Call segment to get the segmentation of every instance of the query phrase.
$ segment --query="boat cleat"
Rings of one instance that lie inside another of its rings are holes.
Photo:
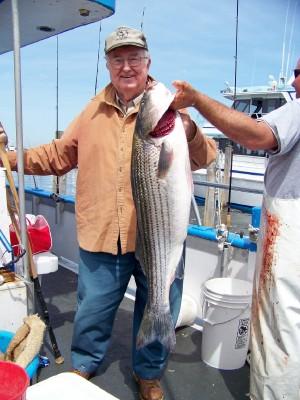
[[[258,239],[259,229],[254,227],[250,224],[249,223],[248,230],[249,236],[249,240],[254,243],[256,243]]]

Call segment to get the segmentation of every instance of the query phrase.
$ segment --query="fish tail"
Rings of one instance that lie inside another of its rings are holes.
[[[171,350],[175,347],[176,341],[174,324],[169,309],[162,312],[145,311],[139,330],[137,336],[137,342],[136,340],[137,350],[155,341],[158,341],[169,350]]]

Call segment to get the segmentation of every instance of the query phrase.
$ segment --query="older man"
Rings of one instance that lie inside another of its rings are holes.
[[[300,187],[299,182],[300,160],[300,58],[295,67],[293,85],[296,91],[296,99],[258,120],[253,119],[210,98],[185,82],[178,81],[174,82],[177,92],[173,105],[174,108],[193,106],[207,119],[231,139],[251,149],[265,149],[269,154],[269,160],[265,175],[265,190],[262,213],[260,239],[257,256],[256,271],[254,286],[252,316],[250,394],[251,400],[295,400],[300,398],[300,357],[299,353],[300,345],[300,245]]]
[[[126,27],[120,27],[106,38],[105,47],[106,62],[111,81],[85,108],[69,126],[62,137],[49,144],[27,150],[24,155],[25,174],[61,175],[78,166],[78,172],[76,192],[76,214],[80,257],[78,281],[78,307],[75,318],[72,345],[72,362],[75,371],[86,378],[94,374],[105,355],[109,342],[116,312],[126,290],[130,277],[134,276],[137,286],[133,327],[133,347],[132,354],[134,375],[139,387],[140,398],[144,400],[156,400],[163,399],[163,392],[159,380],[167,363],[168,351],[158,342],[154,342],[139,350],[136,349],[136,338],[147,298],[147,286],[146,279],[135,257],[136,223],[136,215],[132,195],[130,176],[132,142],[135,123],[140,101],[147,86],[152,80],[148,73],[151,61],[145,36],[141,31]],[[204,137],[194,123],[187,115],[182,115],[184,122],[189,149],[192,169],[197,169],[208,165],[215,157],[216,151],[215,142]],[[170,291],[171,312],[175,324],[179,313],[182,291],[182,280],[175,279]],[[9,152],[10,165],[16,170],[16,153]]]

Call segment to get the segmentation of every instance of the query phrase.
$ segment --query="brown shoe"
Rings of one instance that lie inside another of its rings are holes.
[[[162,388],[160,384],[160,381],[157,379],[148,380],[139,378],[135,373],[134,377],[137,383],[139,390],[139,394],[140,400],[163,400],[164,396]]]
[[[71,372],[76,374],[87,380],[91,379],[91,374],[90,374],[86,372],[75,369],[74,368]]]

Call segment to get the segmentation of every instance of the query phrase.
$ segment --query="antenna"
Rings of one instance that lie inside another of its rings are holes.
[[[141,26],[141,31],[143,31],[143,26],[145,11],[146,7],[144,7],[143,10],[142,14],[141,23],[140,28]]]
[[[59,39],[57,34],[56,36],[56,127],[55,138],[59,140]],[[59,178],[60,177],[56,176],[54,185],[55,187],[55,191],[56,195],[59,195]]]
[[[99,27],[98,45],[97,58],[96,72],[95,85],[94,90],[94,94],[96,97],[97,88],[98,84],[98,80],[99,64],[100,53],[101,37],[101,31],[102,29],[101,22],[100,20]]]
[[[58,135],[59,121],[58,123],[59,117],[59,104],[58,106],[59,98],[59,44],[58,35],[56,35],[56,139],[58,139]]]
[[[288,52],[287,62],[286,66],[285,77],[288,77],[289,71],[288,73],[289,68],[291,51],[292,46],[292,42],[294,34],[295,22],[296,12],[297,10],[298,0],[296,0],[294,8],[293,18],[292,23],[290,34]]]
[[[236,97],[237,75],[237,71],[238,49],[238,33],[239,11],[239,0],[237,0],[236,3],[236,22],[235,43],[235,64],[234,85],[234,94],[233,98],[234,110],[236,107]],[[226,222],[227,226],[231,226],[230,204],[231,200],[232,184],[232,178],[233,156],[233,150],[232,141],[230,141],[231,149],[230,160],[231,158],[230,164],[229,185],[228,193],[227,212]]]
[[[235,57],[234,55],[235,61],[235,65],[234,84],[234,104],[235,106],[236,95],[237,77],[237,68],[238,50],[238,32],[239,14],[239,0],[237,0],[236,9],[236,25],[235,44]]]
[[[288,0],[288,4],[287,9],[285,21],[284,35],[283,40],[282,57],[281,67],[280,76],[280,80],[283,81],[285,80],[284,73],[284,67],[285,49],[285,45],[287,30],[287,23],[289,11],[290,5],[290,0]]]

